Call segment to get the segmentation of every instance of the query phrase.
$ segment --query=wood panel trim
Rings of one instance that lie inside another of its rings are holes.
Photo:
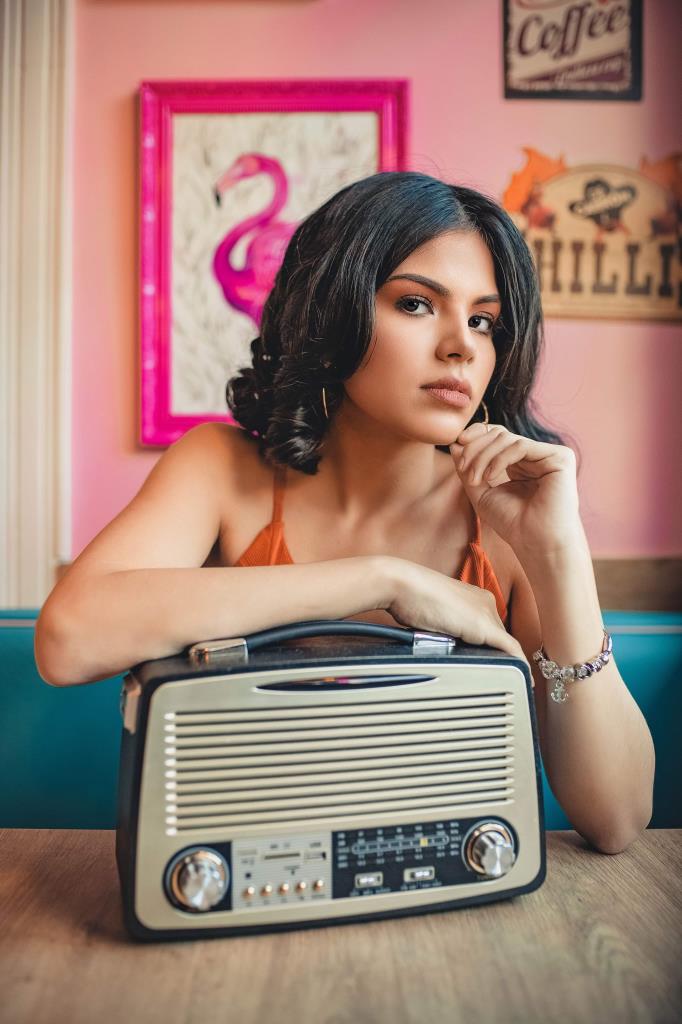
[[[644,559],[594,559],[593,564],[601,608],[605,609],[643,611],[682,611],[682,558],[669,557]]]

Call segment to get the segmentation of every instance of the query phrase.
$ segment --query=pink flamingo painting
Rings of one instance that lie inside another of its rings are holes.
[[[225,236],[216,249],[213,258],[213,271],[228,304],[249,316],[259,328],[264,303],[272,287],[289,241],[298,224],[276,221],[276,216],[286,203],[289,188],[286,175],[279,161],[257,153],[241,154],[219,179],[214,189],[216,202],[220,205],[223,192],[241,180],[263,173],[271,175],[274,185],[274,193],[270,204],[260,213],[244,219]],[[232,251],[240,239],[254,232],[247,248],[244,268],[236,268],[231,261]]]

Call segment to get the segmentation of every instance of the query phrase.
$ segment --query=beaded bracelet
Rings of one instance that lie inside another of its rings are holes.
[[[601,652],[594,658],[584,663],[565,666],[559,666],[556,662],[549,660],[543,646],[532,655],[534,661],[536,661],[545,679],[554,681],[554,687],[550,695],[555,702],[562,703],[567,700],[568,694],[565,684],[566,682],[585,678],[601,670],[610,660],[613,648],[611,635],[603,628],[604,639]]]

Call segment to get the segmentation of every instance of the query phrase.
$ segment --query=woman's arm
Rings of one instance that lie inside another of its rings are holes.
[[[559,705],[552,699],[547,683],[531,658],[542,643],[548,658],[563,666],[594,659],[603,646],[602,619],[591,557],[580,515],[575,454],[569,447],[541,442],[513,433],[501,425],[476,423],[465,429],[451,449],[459,477],[482,519],[510,546],[519,563],[512,591],[510,628],[532,666],[543,759],[550,786],[577,831],[602,852],[622,852],[651,819],[655,757],[653,743],[646,722],[617,669],[617,651],[599,673],[567,684],[568,699]]]
[[[582,525],[578,532],[550,552],[525,553],[518,562],[510,600],[510,632],[518,639],[531,665],[536,684],[534,690],[541,751],[549,785],[576,830],[602,853],[620,853],[645,829],[651,818],[655,761],[654,745],[647,723],[617,669],[617,645],[610,660],[599,673],[567,684],[568,699],[562,704],[550,699],[550,687],[531,656],[542,644],[548,657],[562,666],[592,659],[602,648],[602,618],[589,548]]]
[[[382,607],[390,598],[384,556],[362,556],[298,565],[202,567],[222,529],[237,516],[237,483],[242,452],[240,430],[206,422],[190,429],[162,454],[133,500],[88,544],[48,596],[36,624],[34,650],[38,672],[47,683],[59,686],[81,684],[112,676],[141,661],[176,654],[192,642],[241,635],[274,625],[315,618],[341,618]]]
[[[193,642],[243,635],[273,626],[305,620],[344,618],[384,606],[388,600],[389,571],[386,557],[369,555],[293,565],[205,568],[143,568],[83,577],[62,599],[56,612],[42,613],[36,625],[34,652],[39,673],[50,685],[65,686],[94,682],[122,672],[141,661],[176,655]]]

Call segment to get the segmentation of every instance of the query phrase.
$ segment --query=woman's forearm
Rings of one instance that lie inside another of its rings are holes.
[[[601,671],[586,678],[567,683],[568,699],[560,704],[549,697],[553,684],[545,680],[533,662],[534,677],[546,694],[544,763],[550,787],[577,831],[604,852],[621,852],[646,826],[651,819],[655,757],[653,741],[645,719],[616,667],[618,654],[616,644],[611,658]],[[550,553],[534,552],[519,556],[534,594],[540,620],[543,646],[548,658],[561,665],[581,663],[600,653],[603,639],[602,617],[588,544],[581,523],[577,535]]]
[[[240,636],[276,625],[311,619],[343,618],[385,606],[388,599],[386,561],[382,556],[358,556],[308,564],[213,568],[164,568],[125,570],[83,580],[69,586],[66,577],[48,599],[36,625],[35,654],[40,676],[53,685],[70,685],[86,683],[115,675],[142,661],[176,654],[193,642],[230,636]]]

